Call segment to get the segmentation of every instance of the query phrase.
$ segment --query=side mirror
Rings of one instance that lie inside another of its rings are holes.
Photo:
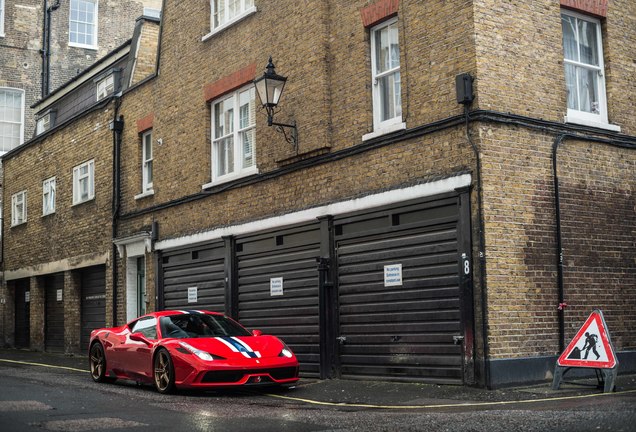
[[[258,330],[253,330],[252,332],[253,336],[262,336],[262,331]]]
[[[138,342],[141,342],[147,345],[151,345],[151,343],[142,333],[136,332],[138,333],[132,333],[130,336],[130,340]]]

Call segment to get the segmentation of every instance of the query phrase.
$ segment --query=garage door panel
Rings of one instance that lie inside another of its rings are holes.
[[[396,335],[401,335],[412,333],[445,332],[456,334],[460,328],[459,324],[454,322],[420,322],[416,323],[396,323],[374,324],[351,324],[341,329],[341,333],[347,336],[353,334],[386,334],[390,333]]]
[[[423,313],[429,313],[444,310],[444,311],[451,310],[459,314],[460,300],[456,298],[454,299],[439,299],[403,302],[393,302],[389,304],[383,303],[368,304],[360,303],[349,306],[345,306],[341,305],[340,310],[342,318],[355,314],[365,313],[370,314],[376,313],[381,314],[398,312],[403,311],[406,318],[410,312]],[[422,318],[426,317],[422,314]]]
[[[461,378],[461,368],[455,368],[439,366],[432,367],[414,366],[410,367],[406,366],[390,366],[382,365],[378,366],[366,365],[361,365],[354,368],[346,366],[342,366],[342,374],[349,376],[354,375],[361,378],[367,377],[371,379],[376,379],[381,376],[389,376],[393,379],[403,380],[408,382],[415,381],[420,381],[429,383],[452,384],[456,384]]]
[[[301,279],[289,277],[288,273],[284,273],[284,290],[284,295],[304,296],[305,295],[315,295],[315,275],[316,271],[314,267],[313,275],[311,272],[296,273],[304,277]],[[254,277],[245,280],[241,286],[241,298],[248,300],[247,296],[252,295],[258,295],[264,298],[271,296],[269,289],[270,283],[270,279],[266,279]],[[272,271],[269,275],[279,275],[283,273]],[[263,290],[264,285],[267,285],[268,291]]]
[[[414,301],[434,299],[438,299],[459,298],[459,291],[458,287],[447,287],[449,288],[437,289],[416,289],[400,291],[389,291],[386,295],[397,302],[407,301]],[[372,292],[366,291],[354,294],[350,294],[345,298],[341,299],[341,308],[351,303],[370,303],[377,300],[377,295]]]
[[[81,348],[87,350],[91,331],[97,328],[101,328],[105,326],[106,303],[106,270],[105,266],[98,266],[83,269],[80,273],[81,293],[81,333],[80,340]]]
[[[346,354],[341,356],[341,360],[347,364],[370,365],[384,365],[388,367],[395,366],[431,367],[432,366],[453,367],[461,368],[461,355],[420,355],[411,353],[405,354],[396,354],[394,355],[378,356],[373,354],[365,355]]]
[[[402,264],[403,268],[408,268],[414,271],[419,268],[439,267],[444,265],[456,263],[456,250],[453,252],[446,252],[439,254],[432,254],[427,256],[417,257],[412,257],[403,255],[394,257],[391,257],[390,254],[379,254],[375,257],[366,256],[364,261],[360,261],[356,263],[341,264],[342,268],[342,277],[349,273],[372,273],[379,270],[378,266],[398,260]]]
[[[215,262],[217,263],[212,263],[193,266],[194,265],[179,267],[172,267],[170,271],[169,277],[173,279],[177,279],[186,283],[191,280],[196,280],[203,274],[224,274],[224,269],[223,262]]]
[[[239,319],[243,324],[280,337],[292,348],[300,361],[301,373],[305,376],[316,376],[319,371],[319,340],[318,275],[316,259],[320,254],[320,232],[319,223],[294,227],[268,233],[263,233],[237,238],[238,294]],[[282,278],[282,295],[272,295],[270,285],[271,278]]]
[[[15,332],[15,348],[30,348],[30,303],[26,301],[27,291],[30,297],[29,279],[15,281],[15,289],[14,293],[15,305],[15,320],[14,324]]]
[[[259,276],[263,274],[263,270],[272,271],[288,271],[292,272],[300,270],[298,264],[302,262],[308,262],[315,265],[315,255],[313,255],[313,251],[298,250],[291,253],[287,253],[279,255],[252,257],[243,261],[244,266],[244,276],[247,277],[254,275]]]
[[[406,250],[413,250],[423,254],[427,252],[442,252],[451,248],[453,244],[456,244],[456,233],[454,227],[446,227],[446,229],[441,231],[421,232],[417,235],[406,235],[402,237],[394,238],[379,238],[375,240],[368,240],[352,244],[344,244],[339,246],[348,257],[343,257],[343,264],[354,263],[362,259],[359,253],[369,254],[373,257],[373,251],[394,253]]]
[[[429,333],[425,334],[421,333],[405,334],[401,334],[397,339],[400,344],[409,344],[415,346],[449,346],[453,340],[453,332],[439,333]],[[384,334],[376,334],[372,335],[366,334],[348,334],[346,341],[348,346],[360,346],[365,345],[369,346],[382,345],[391,345],[396,344],[396,335],[389,333]],[[452,345],[454,348],[458,345]]]
[[[388,313],[361,313],[354,315],[341,315],[340,322],[343,327],[349,324],[354,324],[374,322],[383,322],[388,324],[392,323],[409,322],[413,323],[458,320],[460,316],[459,310],[416,311],[409,311],[400,313],[401,309],[396,308]]]
[[[307,317],[291,316],[288,317],[274,316],[265,317],[261,316],[255,316],[248,314],[246,314],[241,316],[241,321],[245,326],[245,323],[253,323],[258,324],[258,322],[266,322],[266,328],[273,328],[277,326],[291,326],[295,324],[301,326],[318,325],[318,318],[311,316]]]
[[[225,248],[223,242],[215,242],[207,245],[201,245],[191,249],[165,252],[162,261],[163,285],[163,303],[165,309],[205,309],[225,313]],[[188,289],[196,287],[197,302],[188,302]]]
[[[348,338],[346,342],[347,356],[373,356],[377,354],[378,347],[382,345],[393,355],[411,354],[416,355],[438,356],[451,355],[453,356],[461,354],[461,347],[451,344],[410,344],[400,340],[396,342],[384,339],[383,341],[378,340],[376,344],[369,344],[363,343],[359,345],[355,345],[355,338],[351,342]]]
[[[243,319],[248,318],[259,318],[278,317],[282,318],[287,317],[291,317],[295,319],[299,316],[315,316],[318,312],[317,307],[311,305],[304,307],[303,303],[297,302],[290,302],[290,308],[282,308],[278,311],[273,311],[269,309],[262,310],[260,309],[249,309],[246,307],[242,312]]]
[[[63,274],[58,274],[44,277],[45,295],[45,300],[46,304],[45,309],[45,347],[47,351],[56,352],[64,352],[64,302],[63,298],[64,278]],[[62,298],[58,297],[58,292],[62,290]]]

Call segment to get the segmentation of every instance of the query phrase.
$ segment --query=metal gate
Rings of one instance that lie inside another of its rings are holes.
[[[286,229],[280,231],[241,237],[236,240],[236,255],[238,270],[238,316],[242,324],[251,329],[259,329],[265,333],[278,336],[293,349],[299,360],[301,373],[305,376],[315,376],[319,375],[320,351],[318,283],[317,259],[320,254],[320,225],[316,223]]]
[[[342,377],[386,377],[397,380],[449,383],[462,383],[462,335],[458,239],[458,200],[456,196],[444,199],[354,216],[337,218],[335,223],[339,313],[339,364]]]
[[[165,309],[203,309],[220,312],[225,312],[225,284],[224,261],[225,251],[223,241],[212,244],[204,245],[198,247],[164,253],[162,257],[163,287],[163,305]]]
[[[24,279],[15,281],[15,348],[30,348],[30,292],[29,285],[30,283],[28,279]]]
[[[105,326],[105,279],[106,275],[104,266],[97,266],[81,270],[81,326],[80,345],[82,349],[88,349],[88,345],[91,331],[97,328],[101,328]]]
[[[64,274],[55,274],[57,275],[45,276],[44,281],[46,302],[45,313],[45,350],[50,351],[60,352],[64,351],[64,300],[63,296],[64,278]]]

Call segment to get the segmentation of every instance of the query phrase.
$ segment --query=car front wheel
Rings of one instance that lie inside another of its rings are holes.
[[[154,386],[158,392],[164,394],[171,393],[175,387],[175,380],[174,367],[169,353],[164,349],[160,349],[156,354],[154,360]]]
[[[89,353],[89,363],[91,378],[96,382],[112,382],[113,380],[106,376],[106,358],[105,354],[104,349],[101,343],[97,342],[91,346]]]

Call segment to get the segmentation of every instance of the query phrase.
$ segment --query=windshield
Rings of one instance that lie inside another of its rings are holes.
[[[160,327],[163,338],[190,338],[209,337],[232,336],[252,336],[251,333],[232,320],[222,315],[194,314],[183,314],[179,315],[165,316],[160,318]]]

